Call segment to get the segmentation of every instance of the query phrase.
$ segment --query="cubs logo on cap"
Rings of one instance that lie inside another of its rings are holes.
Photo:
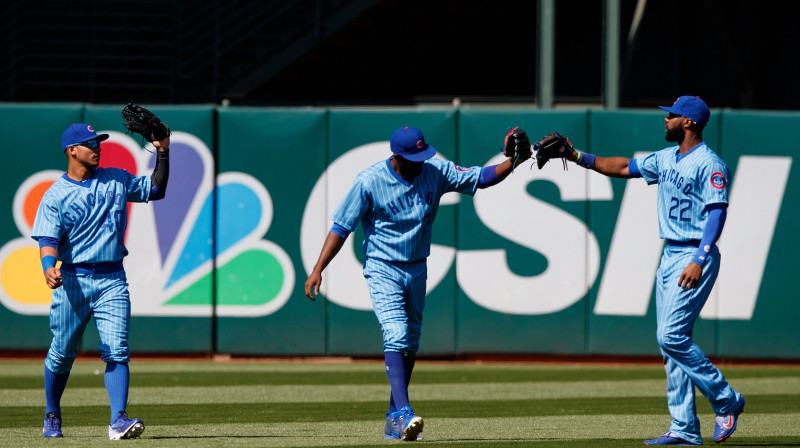
[[[426,143],[422,131],[416,128],[406,126],[398,129],[392,134],[390,141],[390,147],[392,152],[410,161],[419,162],[426,160],[434,156],[436,152],[435,148]]]
[[[93,127],[86,123],[77,123],[71,125],[63,132],[61,141],[62,151],[66,151],[68,146],[78,145],[93,140],[103,141],[109,138],[109,134],[97,134]]]

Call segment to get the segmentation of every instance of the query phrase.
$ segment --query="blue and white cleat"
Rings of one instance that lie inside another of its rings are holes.
[[[745,400],[742,396],[741,404],[731,414],[719,415],[715,416],[715,427],[713,437],[714,442],[719,443],[723,442],[731,436],[737,427],[738,420],[738,416],[743,412],[745,404]]]
[[[43,437],[48,438],[52,438],[63,437],[63,434],[61,430],[61,417],[55,412],[50,412],[45,415],[43,430]]]
[[[401,433],[397,417],[402,413],[398,412],[390,413],[386,413],[386,422],[384,434],[384,438],[388,440],[401,440]],[[423,435],[421,432],[416,435],[416,438],[410,438],[406,441],[423,441]]]
[[[386,413],[386,421],[384,435],[385,439],[399,440],[400,436],[400,431],[397,419],[399,412],[392,413]]]
[[[696,446],[701,444],[692,443],[683,439],[668,431],[661,436],[655,439],[646,440],[642,443],[645,445],[662,445],[685,446]]]
[[[416,415],[410,406],[406,406],[401,408],[398,412],[397,420],[400,431],[399,436],[400,440],[407,441],[416,441],[424,426],[424,422],[422,418]]]
[[[145,427],[141,419],[129,419],[125,411],[120,411],[112,424],[108,428],[109,438],[110,440],[131,439],[139,437],[144,431]]]

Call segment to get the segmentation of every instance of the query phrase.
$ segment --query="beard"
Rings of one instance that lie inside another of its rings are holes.
[[[671,128],[667,128],[665,135],[665,140],[668,142],[676,142],[680,144],[684,140],[685,134],[685,130],[680,126],[676,126]]]

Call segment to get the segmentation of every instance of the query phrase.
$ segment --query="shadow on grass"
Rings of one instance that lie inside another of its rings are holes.
[[[160,440],[183,439],[199,439],[203,440],[212,439],[273,439],[296,438],[299,436],[295,435],[289,435],[285,436],[275,435],[204,435],[186,436],[183,435],[179,436],[155,436],[145,437],[148,439]],[[306,439],[307,436],[300,436]]]

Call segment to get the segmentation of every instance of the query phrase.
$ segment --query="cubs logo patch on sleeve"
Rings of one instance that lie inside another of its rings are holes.
[[[727,181],[723,173],[715,172],[710,177],[710,182],[713,187],[719,189],[723,189],[727,186]]]

